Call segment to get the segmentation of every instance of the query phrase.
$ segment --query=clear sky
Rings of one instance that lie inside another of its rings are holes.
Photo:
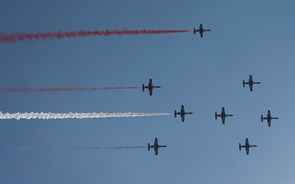
[[[119,183],[138,184],[163,183],[172,184],[220,183],[233,184],[264,183],[275,184],[279,183],[294,184],[295,151],[294,142],[295,137],[294,112],[295,95],[294,78],[295,18],[294,1],[263,0],[259,1],[223,0],[203,0],[164,1],[155,0],[143,1],[127,0],[123,1],[71,0],[60,1],[56,0],[0,0],[0,32],[4,34],[57,31],[74,31],[84,29],[192,29],[201,23],[212,30],[202,39],[190,33],[163,35],[150,35],[74,38],[73,39],[19,42],[14,44],[0,44],[1,65],[0,70],[0,88],[15,87],[94,87],[117,86],[140,86],[151,78],[164,88],[155,90],[152,97],[140,90],[50,93],[0,93],[1,111],[10,112],[172,112],[183,104],[194,115],[188,116],[184,124],[172,116],[134,118],[67,120],[0,120],[0,183],[11,184],[27,183],[32,184],[62,184],[66,183],[109,184]],[[81,151],[62,149],[47,149],[10,150],[6,148],[30,148],[34,147],[51,148],[79,146],[145,146],[156,137],[159,139],[159,143],[169,145],[164,149],[160,149],[158,158],[146,149],[98,150]],[[222,106],[235,117],[228,118],[225,125],[214,119],[214,111],[220,111]],[[238,142],[244,143],[246,137],[259,147],[252,149],[249,156],[238,150]],[[242,79],[248,79],[249,74],[263,84],[255,86],[253,93],[242,87]],[[281,119],[273,121],[271,129],[265,123],[260,123],[260,114],[266,114],[268,109]]]

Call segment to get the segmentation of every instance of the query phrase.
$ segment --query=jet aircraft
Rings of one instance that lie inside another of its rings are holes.
[[[249,85],[250,90],[252,93],[254,84],[261,84],[261,82],[254,82],[253,79],[252,75],[249,75],[249,81],[247,82],[246,83],[244,79],[243,82],[243,86],[244,88],[246,84]]]
[[[230,114],[226,114],[225,112],[225,109],[226,108],[222,107],[221,114],[217,114],[219,113],[215,112],[215,119],[216,121],[218,117],[221,117],[222,123],[223,124],[225,124],[225,119],[226,117],[230,117],[234,115]]]
[[[241,152],[241,148],[245,148],[246,154],[249,155],[250,148],[253,147],[257,147],[257,145],[250,145],[249,142],[248,138],[246,138],[245,143],[245,145],[241,145],[241,143],[239,143],[239,149]]]
[[[148,87],[147,85],[146,87],[143,83],[142,86],[142,91],[144,91],[146,89],[150,90],[149,91],[149,95],[152,96],[153,90],[155,88],[161,88],[161,86],[154,86],[152,80],[153,79],[149,79]]]
[[[153,146],[152,144],[151,146],[149,142],[148,145],[148,150],[149,152],[151,148],[153,148],[155,152],[156,157],[158,154],[158,149],[162,147],[168,147],[165,145],[160,145],[158,144],[158,140],[159,139],[155,138]]]
[[[178,115],[182,116],[181,117],[182,122],[184,122],[185,118],[185,115],[189,114],[193,114],[193,112],[186,112],[184,108],[184,105],[181,105],[180,113],[179,111],[178,113],[175,109],[174,114],[175,119],[177,116]]]
[[[212,31],[209,29],[204,29],[202,24],[200,24],[199,29],[194,28],[193,31],[194,36],[198,31],[199,33],[201,38],[203,38],[203,33],[208,31]]]
[[[279,119],[279,117],[272,117],[271,114],[270,110],[268,110],[266,118],[265,116],[264,118],[262,114],[261,117],[261,121],[263,124],[263,120],[267,120],[268,124],[268,127],[271,127],[271,120],[274,119]]]

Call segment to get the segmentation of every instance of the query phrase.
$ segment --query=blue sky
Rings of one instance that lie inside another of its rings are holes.
[[[0,72],[0,87],[77,87],[140,86],[151,78],[164,88],[154,91],[152,98],[139,90],[54,93],[0,93],[1,111],[6,112],[170,112],[184,104],[187,110],[195,112],[192,116],[188,116],[184,124],[172,116],[162,117],[70,120],[1,120],[0,129],[0,182],[9,184],[26,183],[34,184],[85,183],[178,183],[243,183],[294,183],[294,128],[293,120],[294,108],[294,62],[295,25],[294,2],[290,0],[280,1],[195,1],[191,0],[179,1],[136,1],[132,0],[120,1],[58,1],[32,0],[22,1],[0,0],[0,32],[7,34],[13,33],[42,32],[63,30],[68,31],[87,29],[192,29],[201,23],[212,30],[201,39],[189,33],[169,35],[157,35],[94,37],[0,44],[1,63]],[[161,149],[158,157],[145,149],[76,151],[59,149],[45,150],[9,151],[8,147],[30,147],[115,146],[144,146],[153,140],[157,136],[160,143],[169,145],[166,149]],[[238,150],[238,142],[244,142],[245,137],[249,137],[250,143],[259,145],[247,156]],[[272,128],[260,123],[260,114],[265,114],[268,109],[281,119],[273,121]],[[222,106],[235,117],[227,119],[226,125],[214,120],[214,111],[220,111]],[[262,83],[254,87],[254,92],[250,93],[248,88],[242,88],[242,80],[247,79],[249,74]]]

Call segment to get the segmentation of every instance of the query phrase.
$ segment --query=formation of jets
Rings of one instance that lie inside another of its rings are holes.
[[[180,111],[178,113],[175,109],[174,111],[174,115],[175,119],[178,115],[181,117],[181,121],[184,122],[185,120],[185,116],[188,115],[193,114],[193,112],[186,112],[185,109],[184,105],[181,105]],[[220,117],[223,125],[224,124],[225,124],[226,117],[231,117],[235,115],[231,114],[227,114],[225,111],[225,107],[221,107],[221,112],[219,115],[216,111],[215,114],[215,120],[217,120],[219,116]],[[247,82],[243,79],[243,87],[245,87],[245,85],[249,85],[250,90],[252,93],[254,84],[261,84],[261,82],[255,82],[252,75],[249,75],[249,79]],[[267,111],[267,115],[265,118],[262,114],[260,118],[262,123],[264,121],[262,120],[267,120],[268,126],[269,127],[271,127],[271,123],[273,119],[279,119],[279,117],[273,117],[271,114],[270,110]],[[153,79],[149,79],[149,83],[146,87],[143,83],[142,85],[142,89],[144,92],[144,89],[148,89],[149,91],[150,96],[152,96],[153,89],[155,88],[159,88],[162,86],[154,86],[152,80]],[[158,155],[158,149],[162,147],[166,147],[166,145],[160,145],[158,144],[158,140],[156,137],[154,143],[152,146],[149,142],[148,145],[149,152],[152,147],[155,151],[155,155]],[[239,149],[245,148],[247,156],[249,153],[249,151],[251,147],[257,147],[257,145],[250,145],[249,142],[248,138],[246,138],[245,143],[245,145],[241,145],[239,142]],[[203,29],[202,24],[201,24],[199,29],[197,30],[194,29],[194,32],[200,32],[201,37],[203,36],[203,32],[209,30]]]
[[[222,124],[225,124],[226,117],[231,117],[235,115],[231,114],[227,114],[225,111],[225,107],[221,107],[221,112],[219,115],[216,111],[215,114],[215,120],[217,120],[219,116],[221,118]],[[181,121],[184,122],[185,120],[185,116],[191,114],[193,114],[193,112],[186,112],[184,106],[185,105],[181,105],[180,111],[178,113],[175,109],[174,112],[174,117],[176,118],[178,114],[181,117]],[[244,88],[247,84],[249,87],[251,93],[255,84],[261,84],[261,82],[254,81],[252,75],[249,75],[249,77],[248,81],[243,80],[243,86]],[[162,147],[168,147],[165,145],[160,145],[158,144],[158,140],[156,137],[152,146],[149,142],[148,145],[148,151],[149,151],[154,148],[155,155],[158,155],[158,149]],[[240,142],[239,145],[240,152],[243,147],[245,150],[247,155],[249,155],[250,149],[250,148],[255,147],[257,147],[257,145],[251,145],[248,138],[245,139],[245,143],[243,146]],[[155,88],[159,88],[162,86],[157,86],[153,85],[152,79],[149,79],[149,83],[146,87],[143,83],[142,86],[142,92],[146,89],[150,90],[149,91],[149,95],[152,96],[154,87]],[[203,38],[204,34],[204,32],[208,32],[212,30],[208,29],[205,29],[202,24],[200,24],[198,29],[196,28],[193,29],[193,33],[194,35],[198,33],[199,33],[201,38]],[[271,127],[271,121],[274,119],[280,119],[277,117],[272,117],[271,114],[270,110],[267,111],[267,115],[265,118],[262,114],[261,117],[261,122],[263,122],[263,120],[267,120],[268,126],[269,127]]]

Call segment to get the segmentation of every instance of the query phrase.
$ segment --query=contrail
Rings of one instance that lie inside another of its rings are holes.
[[[15,120],[26,119],[28,120],[33,119],[85,119],[102,118],[106,118],[127,117],[140,117],[157,116],[161,116],[170,115],[170,113],[157,113],[153,112],[149,113],[137,113],[133,112],[117,113],[95,113],[97,112],[89,113],[71,113],[73,112],[67,113],[54,113],[50,112],[48,113],[42,112],[38,113],[34,112],[30,112],[20,113],[21,112],[13,113],[4,113],[0,112],[0,119],[17,119]]]
[[[13,43],[17,41],[21,41],[28,40],[32,41],[35,40],[44,40],[56,38],[57,39],[71,38],[76,37],[97,36],[109,36],[116,35],[120,36],[125,35],[140,35],[147,34],[145,35],[158,34],[168,34],[177,33],[192,32],[189,30],[149,30],[144,29],[140,30],[92,30],[70,31],[64,31],[66,32],[61,31],[55,32],[33,33],[8,34],[0,34],[0,43]]]
[[[133,89],[137,89],[140,87],[95,87],[91,88],[0,88],[0,92],[7,92],[11,93],[24,92],[61,92],[78,91],[91,91],[108,90],[122,90]]]

